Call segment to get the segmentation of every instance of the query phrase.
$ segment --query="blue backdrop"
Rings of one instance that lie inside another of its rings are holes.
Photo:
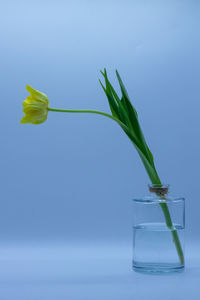
[[[22,114],[22,102],[28,94],[24,87],[29,84],[48,95],[51,107],[75,109],[96,109],[109,112],[107,100],[98,81],[101,77],[100,70],[106,67],[110,78],[119,92],[114,70],[117,69],[125,83],[131,99],[137,110],[142,127],[150,148],[154,155],[158,172],[163,182],[171,184],[171,193],[187,198],[187,224],[186,239],[189,246],[198,242],[199,230],[199,158],[200,148],[199,131],[200,91],[199,87],[200,65],[200,40],[199,36],[200,18],[200,1],[94,1],[2,1],[0,10],[1,62],[0,80],[1,84],[1,181],[0,244],[16,253],[13,247],[24,245],[86,245],[127,245],[131,252],[132,200],[134,196],[146,194],[149,180],[134,148],[119,126],[110,120],[100,116],[92,115],[65,114],[50,112],[47,121],[40,125],[20,125]],[[92,295],[87,294],[87,300]]]

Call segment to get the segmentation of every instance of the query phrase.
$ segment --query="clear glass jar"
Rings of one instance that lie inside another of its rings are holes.
[[[136,271],[148,273],[161,273],[178,272],[184,270],[184,240],[185,218],[185,199],[181,197],[172,197],[168,195],[169,185],[149,185],[150,196],[142,198],[137,198],[133,199],[134,213],[133,236],[133,269]]]

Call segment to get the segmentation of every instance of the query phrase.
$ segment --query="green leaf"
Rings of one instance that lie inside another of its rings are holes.
[[[117,76],[122,94],[122,98],[120,99],[115,90],[108,79],[106,69],[104,69],[104,72],[100,71],[105,80],[105,86],[100,82],[103,89],[108,99],[108,100],[112,114],[116,117],[122,122],[121,125],[122,128],[134,145],[139,155],[150,178],[153,183],[159,183],[159,178],[156,171],[153,159],[153,156],[147,145],[142,132],[138,119],[137,113],[135,109],[130,101],[129,97],[124,85],[118,72],[116,71]]]
[[[114,105],[116,104],[112,102],[112,98],[110,102],[110,98],[107,94],[107,92],[100,79],[99,80],[99,81],[108,99],[109,104],[112,115],[117,118],[119,117],[118,114],[118,109],[116,105]]]
[[[124,108],[117,94],[111,84],[109,80],[108,79],[106,70],[106,68],[102,74],[104,77],[106,85],[106,90],[107,92],[116,104],[118,107],[119,116],[121,121],[124,122],[131,130],[131,123],[128,116],[127,112]]]
[[[119,74],[117,70],[116,69],[116,73],[119,83],[122,94],[124,97],[129,98],[128,94],[124,85]]]
[[[105,88],[100,80],[99,80],[102,87],[107,97],[111,111],[114,117],[115,116],[117,118],[119,118],[119,112],[118,107],[115,101],[112,96],[107,89],[107,86],[106,87],[106,88]],[[105,74],[101,71],[101,72],[103,75]]]
[[[136,110],[130,101],[128,94],[120,76],[117,70],[116,71],[116,72],[119,83],[122,93],[122,98],[121,102],[123,103],[124,107],[126,107],[128,114],[130,120],[134,131],[136,135],[141,142],[142,146],[143,144],[144,151],[146,154],[147,158],[152,166],[154,166],[153,157],[147,145],[138,120],[138,116]]]
[[[134,145],[141,159],[149,177],[152,183],[156,184],[160,184],[161,183],[154,165],[151,164],[144,153],[142,148],[138,145],[137,141],[134,137],[129,130],[125,129],[124,130],[125,132],[128,136]]]
[[[121,102],[118,103],[113,95],[112,90],[110,88],[110,83],[107,77],[107,73],[105,68],[104,70],[104,74],[103,72],[101,72],[104,77],[106,86],[105,91],[106,89],[106,94],[108,99],[111,104],[111,107],[114,108],[116,107],[115,112],[117,109],[117,115],[120,121],[122,121],[125,125],[129,126],[129,120],[125,110],[122,109],[124,108],[119,107],[119,103]]]
[[[127,104],[128,102],[131,107],[131,111],[132,109],[137,119],[138,114],[137,116],[137,112],[136,110],[132,105],[130,100],[126,89],[119,74],[117,70],[116,69],[116,73],[120,87],[122,94]]]
[[[131,123],[134,130],[139,139],[142,137],[140,126],[138,120],[137,113],[135,109],[132,105],[129,99],[129,97],[124,85],[119,74],[117,70],[116,71],[116,72],[118,80],[122,94],[122,97],[121,102],[126,109]]]

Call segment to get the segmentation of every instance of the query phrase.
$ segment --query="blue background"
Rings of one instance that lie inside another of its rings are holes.
[[[200,1],[102,1],[1,1],[0,18],[0,30],[1,44],[0,53],[1,69],[0,74],[1,98],[0,125],[1,135],[1,173],[0,248],[1,271],[0,276],[0,299],[37,299],[67,299],[132,299],[134,295],[139,299],[144,299],[148,296],[157,299],[171,286],[171,299],[177,299],[173,283],[180,284],[181,297],[187,299],[193,290],[198,288],[196,281],[200,272],[197,263],[199,247],[199,165],[200,91],[199,85],[200,67]],[[95,109],[109,112],[107,100],[98,81],[101,76],[99,71],[106,66],[109,76],[118,91],[115,69],[119,71],[138,113],[143,130],[150,148],[154,155],[157,169],[162,181],[171,184],[171,193],[187,198],[186,262],[189,269],[183,274],[170,277],[149,277],[136,274],[131,271],[132,215],[131,199],[135,196],[146,194],[149,181],[138,155],[130,142],[117,124],[106,118],[95,115],[65,114],[49,112],[48,121],[38,126],[20,124],[22,113],[22,102],[28,94],[24,87],[29,84],[48,95],[51,107],[71,109]],[[161,285],[157,291],[157,282]],[[185,280],[184,291],[182,286]]]

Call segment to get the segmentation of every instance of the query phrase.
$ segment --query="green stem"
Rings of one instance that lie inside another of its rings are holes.
[[[126,133],[132,141],[133,139],[134,141],[134,143],[138,146],[136,147],[140,147],[140,146],[137,140],[136,141],[132,131],[122,122],[117,118],[107,113],[101,111],[93,110],[78,110],[66,109],[48,108],[49,111],[59,112],[72,113],[90,113],[102,115],[111,119],[118,123]]]
[[[184,256],[181,244],[177,230],[174,228],[173,223],[171,218],[169,209],[167,203],[163,202],[164,203],[159,203],[160,206],[163,212],[166,224],[166,226],[170,229],[172,236],[173,241],[175,245],[179,259],[181,264],[184,264]],[[160,197],[164,200],[166,200],[166,197],[159,194],[156,195]],[[160,179],[158,184],[161,184]]]
[[[160,203],[160,205],[164,215],[167,227],[171,230],[171,234],[172,234],[173,241],[175,245],[179,258],[181,264],[184,264],[184,256],[181,244],[177,230],[174,227],[171,218],[168,206],[166,203]]]
[[[79,110],[65,109],[49,108],[47,109],[50,111],[58,112],[75,113],[90,113],[102,115],[107,117],[115,121],[122,127],[127,129],[128,131],[128,127],[118,119],[109,114],[107,114],[107,113],[95,110]]]
[[[172,236],[181,264],[184,264],[184,257],[183,252],[178,234],[176,230],[174,229],[170,214],[169,209],[166,203],[160,203],[161,208],[163,212],[165,220],[167,226],[171,231]],[[102,115],[107,117],[117,122],[125,131],[129,131],[128,127],[118,119],[107,113],[95,110],[80,110],[62,109],[52,108],[48,108],[49,111],[59,112],[74,113],[90,113]],[[157,176],[160,185],[160,183],[161,183],[159,178],[158,175]],[[155,171],[157,175],[156,168],[155,170]]]

